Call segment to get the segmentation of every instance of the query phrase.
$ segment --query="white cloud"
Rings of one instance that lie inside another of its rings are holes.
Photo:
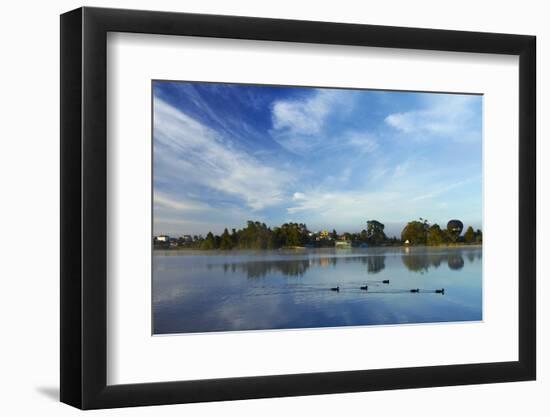
[[[454,189],[461,187],[474,181],[479,180],[479,175],[474,177],[440,186],[432,190],[431,192],[423,194],[413,198],[411,201],[418,201],[432,198],[445,193]]]
[[[252,210],[259,210],[265,207],[279,204],[282,200],[284,187],[292,179],[286,173],[264,164],[248,153],[235,147],[229,139],[224,137],[158,98],[154,98],[155,179],[169,182],[174,185],[190,183],[201,185],[220,193],[239,198]]]
[[[406,174],[409,170],[411,165],[411,160],[407,160],[403,162],[398,164],[394,167],[393,174],[393,178],[397,178],[401,177]]]
[[[273,129],[271,131],[272,136],[282,147],[296,154],[302,154],[322,150],[336,146],[349,145],[362,146],[366,149],[370,149],[373,145],[373,139],[368,137],[365,133],[356,133],[343,131],[338,137],[332,137],[327,134],[328,122],[330,117],[347,113],[354,107],[353,95],[348,92],[326,89],[314,89],[311,95],[304,99],[281,100],[273,102],[271,111]]]
[[[386,204],[400,197],[398,193],[388,192],[371,192],[359,191],[337,192],[329,192],[318,190],[306,193],[302,193],[301,198],[291,207],[287,208],[287,213],[292,214],[307,211],[316,211],[308,214],[313,215],[319,215],[335,220],[344,213],[346,218],[364,218],[373,212],[378,211],[383,201]]]
[[[210,209],[206,204],[196,202],[188,201],[183,201],[178,199],[156,191],[155,190],[153,200],[155,205],[168,209],[179,211],[195,211],[199,210],[202,211]]]
[[[273,103],[272,112],[272,120],[274,129],[287,131],[288,133],[302,135],[314,135],[320,133],[326,118],[331,109],[332,103],[336,96],[335,92],[328,90],[317,90],[314,95],[304,100],[280,100]]]
[[[378,143],[376,139],[370,134],[365,132],[349,132],[345,137],[343,141],[343,145],[353,146],[357,148],[359,152],[364,153],[370,153],[378,149]]]
[[[386,123],[401,132],[414,138],[423,139],[435,136],[448,138],[459,141],[477,140],[481,138],[481,129],[479,109],[479,96],[441,94],[425,96],[426,107],[420,110],[390,114],[385,119]]]
[[[314,152],[325,152],[344,147],[354,147],[357,153],[364,154],[372,152],[378,149],[378,143],[376,139],[370,132],[348,129],[344,126],[338,134],[330,133],[328,122],[332,116],[336,116],[334,123],[342,123],[338,118],[352,110],[354,105],[354,97],[351,93],[337,90],[317,89],[312,95],[304,99],[280,100],[273,103],[272,108],[272,118],[273,128],[271,132],[275,140],[286,149],[297,154],[302,154]]]

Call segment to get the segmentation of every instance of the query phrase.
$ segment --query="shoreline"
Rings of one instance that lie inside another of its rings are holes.
[[[229,249],[204,249],[181,247],[177,247],[173,248],[169,247],[164,248],[160,247],[153,247],[153,251],[186,251],[209,252],[222,252],[226,253],[237,252],[258,252],[289,251],[302,251],[309,250],[330,249],[341,252],[360,249],[383,249],[398,248],[402,249],[421,248],[483,248],[483,243],[474,243],[470,244],[464,243],[457,243],[455,244],[427,245],[396,245],[361,247],[339,248],[333,246],[331,247],[311,247],[299,246],[285,247],[270,249],[241,249],[237,248]]]

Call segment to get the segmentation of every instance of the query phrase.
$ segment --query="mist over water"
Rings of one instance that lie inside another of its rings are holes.
[[[224,331],[282,329],[387,324],[421,323],[482,320],[482,247],[473,247],[429,248],[424,247],[400,248],[309,249],[289,251],[193,251],[187,250],[155,251],[153,257],[153,321],[155,334]],[[435,289],[443,289],[445,294],[435,293]],[[411,293],[410,289],[419,289],[418,293]],[[330,290],[339,286],[339,292]],[[367,286],[367,291],[359,289]]]

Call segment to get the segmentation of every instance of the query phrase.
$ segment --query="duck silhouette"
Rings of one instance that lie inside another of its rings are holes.
[[[415,289],[411,289],[410,292],[413,293],[419,293],[419,289],[417,288]]]
[[[445,291],[443,287],[442,289],[437,289],[436,288],[435,293],[439,293],[444,294]]]
[[[364,285],[366,286],[362,286],[361,285],[360,290],[364,290],[367,291],[368,289],[368,285]]]
[[[390,280],[383,280],[382,283],[385,284],[389,284],[390,282]]]
[[[331,291],[339,292],[340,291],[339,286],[335,287],[330,288]]]

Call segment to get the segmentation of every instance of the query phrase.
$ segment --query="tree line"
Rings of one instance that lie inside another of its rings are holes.
[[[225,229],[221,235],[216,235],[209,231],[205,238],[201,235],[185,236],[175,239],[160,241],[155,236],[153,243],[156,248],[178,247],[191,249],[210,250],[252,249],[256,250],[301,247],[334,247],[336,241],[341,240],[349,241],[352,246],[399,246],[403,244],[414,245],[440,245],[458,243],[482,243],[482,234],[480,230],[474,231],[471,225],[461,237],[461,222],[457,220],[449,222],[447,228],[443,229],[437,224],[430,225],[427,220],[421,219],[408,222],[401,234],[401,238],[387,236],[384,231],[384,224],[376,220],[370,220],[366,222],[366,228],[356,233],[345,232],[339,235],[336,230],[315,232],[310,231],[304,223],[295,223],[291,222],[271,228],[264,223],[256,221],[248,221],[245,228],[239,229]],[[450,222],[458,222],[460,228],[454,227],[457,223]]]
[[[204,237],[201,235],[195,235],[190,239],[178,238],[178,246],[195,249],[207,250],[218,249],[224,250],[237,249],[276,249],[284,247],[297,247],[307,245],[310,241],[309,231],[306,225],[301,223],[286,223],[272,229],[265,224],[257,221],[248,221],[246,227],[238,230],[234,228],[230,232],[226,227],[221,235],[214,235],[211,231]]]
[[[460,220],[453,220],[449,221],[446,228],[442,228],[436,223],[430,225],[427,219],[420,218],[419,220],[415,220],[407,223],[401,234],[401,238],[402,242],[412,245],[421,245],[436,246],[441,245],[462,243],[469,244],[482,244],[482,231],[478,228],[475,232],[471,225],[462,236],[463,225]]]

